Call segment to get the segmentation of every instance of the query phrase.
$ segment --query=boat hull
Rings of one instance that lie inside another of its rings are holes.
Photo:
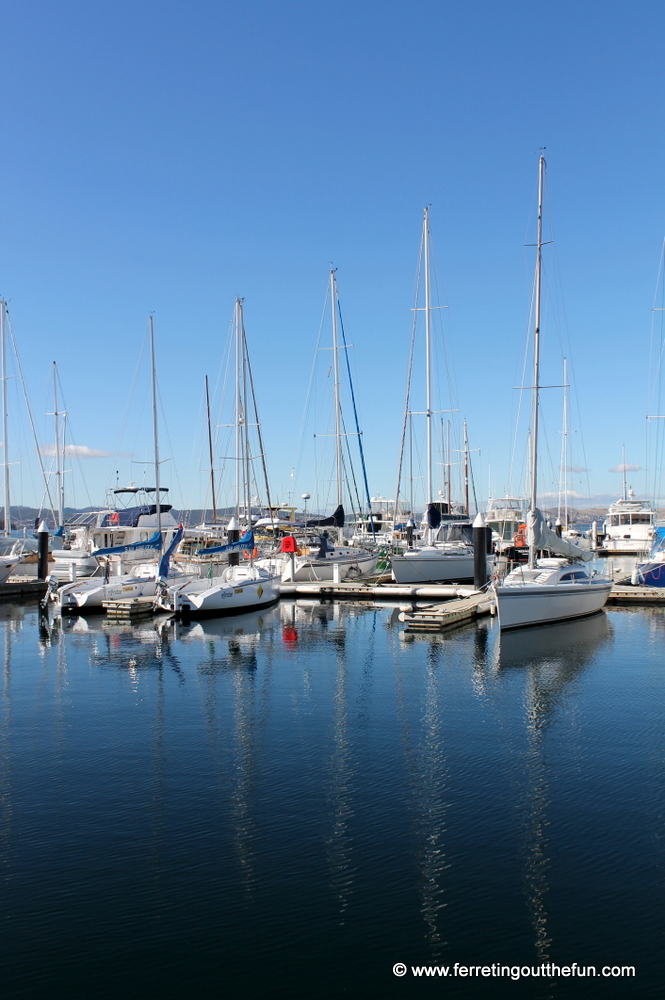
[[[604,607],[612,588],[612,582],[602,582],[576,585],[562,584],[549,586],[529,583],[516,586],[498,586],[496,590],[499,622],[500,629],[504,630],[579,618],[596,613]]]
[[[443,552],[435,548],[426,548],[419,550],[411,550],[402,555],[394,555],[391,559],[393,579],[400,584],[416,584],[428,582],[460,582],[473,581],[474,573],[474,558],[473,553],[464,552],[458,553]]]
[[[665,561],[659,561],[657,562],[645,563],[638,566],[638,574],[639,580],[643,585],[658,588],[665,588]]]
[[[280,587],[278,578],[263,576],[259,578],[232,582],[227,584],[209,585],[212,581],[196,581],[192,584],[186,585],[173,594],[173,610],[177,616],[195,618],[240,614],[270,606],[280,598]]]

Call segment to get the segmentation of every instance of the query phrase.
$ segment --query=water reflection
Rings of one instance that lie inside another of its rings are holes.
[[[445,889],[444,873],[450,866],[447,858],[445,841],[449,775],[444,726],[445,684],[439,666],[446,653],[446,640],[441,637],[427,637],[423,692],[418,694],[419,718],[414,720],[410,672],[411,662],[403,659],[401,640],[396,634],[393,641],[398,716],[401,742],[410,779],[412,813],[417,846],[418,886],[421,912],[425,926],[425,939],[430,946],[432,961],[438,961],[447,942],[442,938],[441,923]]]
[[[528,911],[534,934],[534,944],[537,965],[552,961],[547,898],[549,891],[548,874],[551,864],[548,836],[550,796],[550,772],[545,743],[545,731],[555,718],[569,687],[612,638],[612,628],[607,615],[602,613],[590,618],[500,634],[496,649],[496,667],[500,674],[520,670],[526,671],[524,701],[526,715],[527,749],[524,762],[525,787],[522,805],[524,881]],[[540,1000],[549,1000],[557,983],[540,981],[534,994]]]

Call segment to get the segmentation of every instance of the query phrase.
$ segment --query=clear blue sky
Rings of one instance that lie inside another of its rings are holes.
[[[430,205],[436,274],[459,414],[468,419],[478,496],[507,487],[532,279],[537,155],[546,146],[548,187],[546,284],[559,290],[544,316],[544,384],[560,384],[563,353],[571,359],[571,464],[590,471],[571,474],[575,491],[603,497],[620,491],[621,444],[628,464],[644,468],[651,310],[665,225],[665,134],[662,127],[665,8],[661,2],[449,2],[265,2],[8,0],[3,6],[0,292],[8,303],[42,443],[51,445],[49,382],[51,363],[57,360],[76,446],[119,456],[71,461],[69,503],[101,503],[106,485],[150,476],[132,462],[151,455],[147,367],[136,372],[150,311],[154,313],[167,471],[176,505],[199,506],[205,502],[203,375],[216,379],[236,295],[242,295],[274,494],[315,492],[303,411],[331,262],[338,268],[339,290],[356,383],[372,493],[393,497],[423,205]],[[13,411],[9,439],[14,503],[38,503],[42,497],[23,417]],[[551,389],[542,408],[552,464],[558,463],[561,392]],[[640,493],[646,487],[643,470],[629,476]],[[137,386],[126,430],[121,434],[135,378]],[[522,469],[526,421],[514,469]],[[547,465],[540,476],[546,490],[553,479]]]

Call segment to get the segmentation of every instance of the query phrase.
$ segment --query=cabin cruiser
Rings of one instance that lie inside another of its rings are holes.
[[[610,505],[604,525],[604,535],[603,547],[607,552],[628,554],[635,553],[645,553],[650,550],[656,538],[656,512],[648,501],[636,499],[632,487],[627,496],[619,499]]]
[[[528,503],[525,499],[509,496],[489,500],[485,518],[487,527],[492,530],[492,542],[494,551],[499,554],[516,546],[515,535],[519,538],[520,544],[525,544],[522,540],[522,529],[526,522]]]

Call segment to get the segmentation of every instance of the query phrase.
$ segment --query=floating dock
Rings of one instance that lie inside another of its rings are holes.
[[[155,599],[151,596],[146,597],[138,597],[126,600],[111,600],[101,603],[108,618],[114,621],[133,623],[152,618],[155,612]]]
[[[375,600],[379,599],[392,600],[407,598],[417,601],[462,597],[467,597],[477,593],[472,585],[426,583],[421,585],[402,585],[389,582],[387,577],[385,581],[377,580],[359,580],[351,582],[334,582],[330,581],[320,582],[285,583],[281,584],[281,597],[318,597],[322,599]]]
[[[475,591],[469,596],[439,604],[401,612],[398,618],[405,623],[407,627],[402,635],[406,636],[415,632],[440,633],[467,624],[480,616],[495,613],[495,601],[492,591]]]
[[[46,581],[35,580],[34,577],[26,577],[12,576],[8,581],[0,585],[0,600],[17,602],[32,601],[40,601],[44,596],[47,589],[47,585]]]
[[[665,588],[658,588],[639,585],[633,585],[622,582],[620,583],[615,583],[607,603],[622,604],[640,604],[659,605],[665,607]]]

